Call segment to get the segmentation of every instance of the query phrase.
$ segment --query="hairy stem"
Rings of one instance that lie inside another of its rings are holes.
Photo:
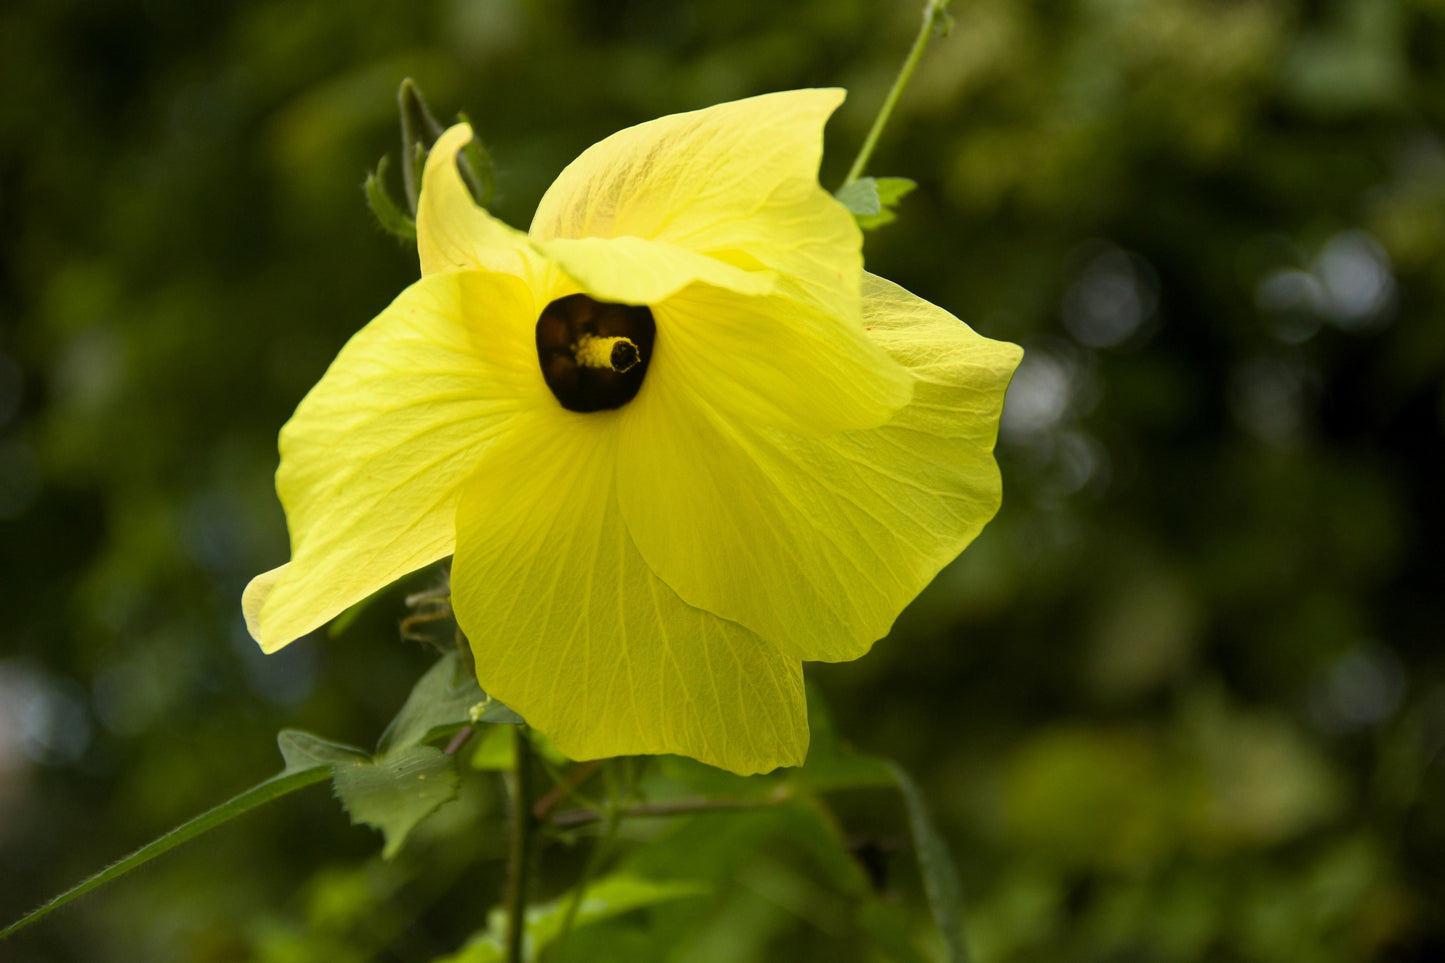
[[[944,22],[946,8],[952,0],[927,0],[923,13],[921,26],[910,51],[882,105],[845,179],[843,187],[860,178],[902,93],[921,59],[928,42],[938,25]]]

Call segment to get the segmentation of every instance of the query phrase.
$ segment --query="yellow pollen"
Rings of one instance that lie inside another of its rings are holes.
[[[578,364],[585,367],[610,369],[622,374],[640,363],[640,353],[636,345],[631,339],[624,337],[598,337],[591,335],[583,335],[579,340],[573,352]]]

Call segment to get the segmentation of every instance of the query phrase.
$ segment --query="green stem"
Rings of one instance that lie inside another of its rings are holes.
[[[927,0],[923,13],[921,27],[911,49],[873,123],[848,173],[842,186],[846,186],[860,178],[902,93],[921,59],[928,42],[938,24],[944,21],[946,8],[952,0]]]
[[[280,774],[197,816],[57,896],[35,910],[0,931],[0,941],[73,900],[142,865],[183,843],[252,809],[304,787],[331,778],[331,768],[326,764],[298,771]]]
[[[604,820],[614,815],[619,818],[642,817],[663,817],[708,812],[764,809],[784,804],[792,799],[792,795],[783,790],[765,799],[682,799],[659,803],[637,805],[619,809],[612,813],[591,809],[575,809],[556,812],[550,818],[551,825],[558,827],[571,827]]]
[[[507,963],[524,963],[524,946],[528,881],[532,843],[536,822],[533,815],[532,747],[524,726],[514,726],[513,800],[508,867],[506,954]]]

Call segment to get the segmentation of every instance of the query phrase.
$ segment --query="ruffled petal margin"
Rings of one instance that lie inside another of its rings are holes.
[[[452,576],[454,610],[471,643],[481,687],[520,713],[574,760],[643,753],[681,753],[744,775],[801,763],[806,755],[807,723],[800,662],[746,629],[686,604],[646,566],[624,527],[615,494],[617,413],[579,416],[559,409],[530,417],[490,447],[477,474],[465,484],[456,517],[457,544]]]
[[[275,651],[401,576],[453,552],[457,489],[475,470],[485,448],[504,432],[518,413],[544,404],[556,406],[537,369],[534,329],[537,307],[529,287],[506,275],[468,272],[433,276],[416,282],[348,342],[281,431],[277,490],[286,512],[291,538],[291,562],[254,578],[242,598],[249,630],[266,652]]]
[[[984,338],[947,313],[887,281],[869,276],[864,283],[864,319],[872,339],[915,379],[913,400],[881,428],[811,438],[734,419],[698,400],[686,381],[659,366],[655,397],[624,419],[619,460],[619,499],[628,530],[652,570],[686,602],[748,627],[803,660],[838,661],[856,658],[887,633],[898,613],[975,537],[1001,504],[1000,477],[992,454],[1005,390],[1022,354],[1017,346]]]

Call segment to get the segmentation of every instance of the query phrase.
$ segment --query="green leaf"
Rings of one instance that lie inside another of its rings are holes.
[[[459,728],[469,722],[469,709],[486,697],[457,652],[448,652],[436,661],[416,682],[401,709],[382,734],[378,747],[381,754],[423,743],[434,729]]]
[[[572,925],[572,931],[631,911],[666,902],[705,894],[712,888],[704,882],[688,880],[659,882],[625,873],[618,873],[604,878],[588,886]],[[555,901],[529,909],[526,916],[528,959],[534,959],[558,938],[566,917],[570,894],[565,894]],[[504,924],[501,913],[494,912],[489,920],[489,928],[456,953],[436,959],[431,963],[500,963],[504,958],[502,931]]]
[[[849,209],[862,229],[870,230],[896,220],[895,209],[902,198],[912,191],[916,186],[915,182],[906,178],[890,177],[877,178],[861,177],[846,184],[835,193],[835,197]]]
[[[843,185],[835,194],[835,198],[856,216],[877,216],[882,209],[877,182],[873,177],[862,177]]]
[[[338,763],[348,764],[359,759],[364,761],[369,759],[368,754],[358,748],[330,741],[301,730],[285,729],[278,734],[278,747],[285,762],[285,773],[304,771],[320,766],[331,766]]]
[[[457,652],[447,652],[417,681],[402,708],[387,727],[379,742],[379,753],[384,756],[396,750],[425,743],[456,732],[466,725],[479,723],[520,724],[522,719],[500,702],[490,699],[479,687],[471,671]]]
[[[969,956],[962,928],[962,891],[958,876],[946,843],[933,823],[920,789],[908,773],[892,761],[885,762],[903,796],[926,895],[936,924],[942,933],[948,952],[949,963],[968,963]]]
[[[288,760],[288,770],[251,788],[214,808],[195,817],[55,897],[40,907],[0,931],[1,941],[75,899],[141,866],[168,851],[259,806],[309,785],[324,781],[330,774],[330,768],[324,765],[293,768]]]
[[[855,215],[861,228],[865,230],[871,230],[896,220],[896,209],[901,199],[916,188],[916,182],[905,178],[892,177],[874,178],[880,209],[876,214]]]
[[[415,222],[398,208],[385,187],[385,175],[389,161],[384,155],[379,161],[376,170],[368,174],[363,186],[368,206],[382,228],[388,233],[401,240],[413,240],[416,236]]]
[[[365,824],[381,831],[385,839],[382,857],[389,860],[399,851],[407,836],[418,824],[456,796],[459,780],[453,758],[435,747],[415,745],[392,751],[374,761],[352,759],[332,766],[335,794],[348,813],[353,824]]]

